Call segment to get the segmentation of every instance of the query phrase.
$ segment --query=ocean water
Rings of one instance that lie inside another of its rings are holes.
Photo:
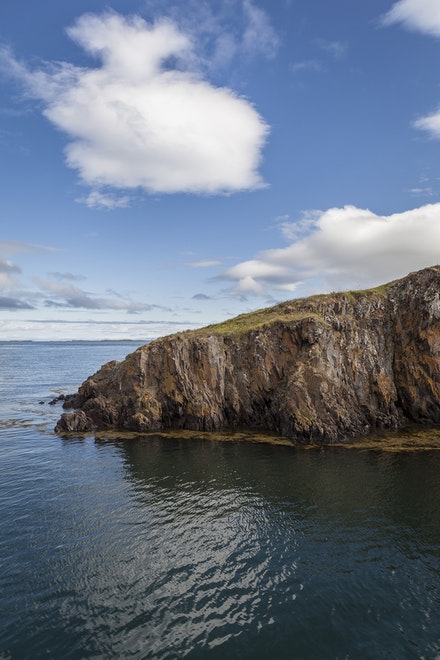
[[[185,437],[57,437],[52,430],[62,408],[47,403],[60,393],[73,392],[80,382],[108,359],[119,359],[136,347],[131,343],[0,343],[0,659],[72,658],[365,659],[440,658],[440,450],[382,451],[376,446],[302,448]]]

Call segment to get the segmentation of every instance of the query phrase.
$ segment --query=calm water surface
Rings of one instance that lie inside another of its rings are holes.
[[[131,343],[50,343],[44,344],[0,343],[0,658],[227,658],[370,659],[440,658],[440,451],[407,452],[336,448],[308,450],[257,444],[176,438],[59,438],[51,431],[62,409],[47,404],[56,395],[73,391],[82,380],[109,359],[119,359],[136,347]]]

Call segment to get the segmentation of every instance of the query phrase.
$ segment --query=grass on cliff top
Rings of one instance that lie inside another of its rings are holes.
[[[375,294],[385,296],[387,292],[389,286],[395,282],[391,282],[386,284],[378,286],[373,288],[361,290],[351,290],[343,293],[349,296],[353,297],[355,299],[365,296],[373,295]]]
[[[253,330],[257,330],[269,325],[279,322],[293,322],[311,318],[322,321],[324,320],[319,308],[327,303],[331,303],[344,298],[353,304],[362,297],[374,295],[386,296],[388,284],[387,284],[369,289],[316,295],[306,298],[287,301],[274,306],[241,315],[216,324],[212,324],[200,329],[192,331],[199,335],[241,335]]]
[[[268,308],[261,309],[255,312],[240,315],[234,318],[215,324],[210,325],[195,331],[197,334],[210,335],[208,334],[228,335],[243,334],[252,330],[256,330],[264,326],[271,325],[277,322],[286,322],[299,321],[306,318],[314,317],[322,320],[322,318],[318,313],[301,311],[283,310],[277,306]]]

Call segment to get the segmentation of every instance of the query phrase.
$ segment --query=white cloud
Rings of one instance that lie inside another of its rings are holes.
[[[158,306],[131,300],[130,296],[122,295],[116,291],[108,289],[103,297],[86,291],[73,284],[88,279],[83,275],[75,274],[68,272],[54,272],[48,273],[50,279],[38,277],[32,278],[36,285],[37,289],[30,289],[26,283],[21,283],[23,272],[20,266],[4,257],[19,253],[54,252],[54,248],[23,243],[16,241],[0,241],[0,311],[15,311],[37,309],[43,306],[47,309],[66,310],[110,310],[135,314],[152,310]],[[165,307],[159,309],[170,311]]]
[[[85,197],[78,198],[74,200],[83,203],[90,208],[95,208],[109,210],[117,208],[126,208],[129,204],[130,200],[128,196],[124,196],[118,197],[114,195],[101,193],[99,190],[93,190]]]
[[[192,262],[191,261],[190,266],[194,268],[203,268],[216,266],[221,264],[222,262],[218,260],[211,259],[205,259],[207,260],[203,260]]]
[[[53,278],[59,281],[68,281],[72,282],[77,281],[83,281],[87,279],[87,277],[83,275],[74,274],[69,272],[51,272],[47,274]]]
[[[224,272],[221,278],[234,283],[235,291],[262,294],[270,290],[293,291],[300,288],[303,294],[314,292],[317,286],[323,290],[372,286],[403,276],[410,271],[429,266],[440,262],[440,203],[426,205],[412,210],[387,216],[379,216],[368,210],[351,206],[330,209],[324,212],[307,213],[305,225],[311,227],[309,233],[285,248],[267,250],[254,259],[240,263]]]
[[[126,311],[130,313],[134,313],[151,310],[151,305],[142,303],[136,303],[123,299],[122,295],[117,298],[100,297],[94,296],[70,284],[48,280],[40,278],[36,278],[36,282],[42,290],[50,294],[50,298],[45,303],[47,307],[60,308],[89,309],[87,310],[115,310]],[[117,297],[119,295],[114,292]]]
[[[198,293],[194,295],[193,294],[192,299],[195,300],[205,301],[208,300],[212,300],[212,297],[207,295],[203,293]]]
[[[66,151],[66,164],[79,172],[81,179],[96,190],[103,186],[129,189],[139,187],[151,193],[227,193],[261,187],[263,183],[258,171],[262,149],[269,129],[252,104],[229,89],[216,87],[189,70],[184,70],[193,59],[191,40],[170,21],[161,21],[151,25],[138,16],[126,17],[113,13],[83,15],[68,31],[69,36],[103,64],[97,68],[80,68],[66,63],[54,64],[44,69],[31,71],[3,50],[3,66],[25,83],[30,93],[45,103],[44,115],[70,138]],[[97,198],[92,195],[89,204],[105,205],[109,197]]]
[[[243,46],[249,53],[257,49],[270,58],[274,57],[278,47],[278,39],[274,31],[267,15],[263,10],[252,3],[251,0],[243,0],[243,8],[246,19],[246,26],[243,37]]]
[[[248,275],[244,272],[243,275],[238,281],[237,285],[235,289],[237,293],[242,294],[252,293],[258,295],[263,294],[263,287],[252,275]],[[251,262],[247,262],[248,265],[251,266]]]
[[[290,70],[294,73],[305,71],[321,72],[323,68],[321,62],[316,59],[309,59],[311,60],[306,60],[295,62],[290,65]]]
[[[398,0],[391,8],[382,19],[384,25],[388,25],[398,23],[402,23],[408,28],[430,35],[440,37],[440,4],[438,0]]]
[[[2,298],[2,304],[0,304],[0,309],[6,309],[8,304],[10,309],[16,309],[31,308],[24,303],[17,300],[19,298],[27,295],[18,290],[21,285],[19,279],[22,272],[22,268],[6,257],[24,253],[46,252],[55,251],[52,248],[15,241],[0,240],[0,293],[8,295]],[[15,301],[9,296],[13,295]]]
[[[436,138],[440,138],[440,108],[439,110],[427,116],[420,118],[414,122],[414,126],[419,129],[424,130],[431,134],[431,137]]]
[[[289,216],[287,215],[279,218],[280,222],[279,227],[284,237],[288,240],[296,240],[308,234],[314,227],[321,214],[321,211],[314,210],[310,210],[302,213],[301,217],[294,222],[289,221]]]
[[[8,311],[27,310],[34,309],[33,306],[26,302],[21,300],[18,298],[14,298],[10,297],[0,296],[0,311]]]
[[[308,72],[323,73],[326,69],[324,62],[322,61],[322,57],[316,57],[311,59],[301,60],[294,62],[290,65],[290,69],[293,73]],[[340,60],[345,56],[347,49],[347,44],[339,41],[331,41],[322,39],[318,39],[314,41],[317,47],[318,46],[320,50],[330,55],[335,60]]]
[[[148,8],[156,7],[158,15],[168,15],[189,34],[193,43],[197,44],[197,56],[193,52],[194,60],[201,69],[215,73],[232,65],[235,67],[240,57],[253,58],[258,56],[273,59],[279,45],[279,39],[267,13],[250,0],[196,0],[149,0]]]
[[[440,37],[440,4],[439,0],[398,0],[391,8],[382,19],[382,24],[386,26],[399,23],[410,29],[435,37]],[[414,123],[414,127],[418,129],[427,131],[433,138],[440,138],[440,108],[429,115],[417,119]]]
[[[435,194],[432,188],[430,187],[414,187],[408,191],[411,195],[415,196],[419,196],[430,197],[434,196]]]
[[[26,243],[18,241],[0,240],[0,255],[5,257],[15,255],[21,253],[49,252],[55,251],[56,249],[51,247],[33,244]]]
[[[21,273],[20,267],[9,260],[0,258],[0,290],[7,288],[14,287],[16,284],[15,279],[15,275]]]
[[[336,59],[340,59],[344,57],[346,53],[347,49],[347,45],[345,42],[337,41],[331,41],[322,39],[318,39],[317,42],[320,48],[331,55]]]

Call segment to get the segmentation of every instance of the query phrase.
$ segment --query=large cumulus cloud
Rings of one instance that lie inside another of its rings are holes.
[[[191,40],[170,21],[162,20],[150,25],[138,16],[124,17],[116,13],[108,12],[100,15],[84,14],[68,31],[69,36],[101,64],[95,68],[82,68],[66,63],[53,64],[32,71],[4,49],[2,58],[12,72],[23,81],[31,94],[43,101],[45,116],[70,139],[66,149],[66,163],[79,172],[82,181],[93,187],[140,188],[152,193],[226,193],[257,188],[263,185],[258,169],[268,127],[251,103],[227,88],[214,86],[190,68],[193,57]]]
[[[332,290],[376,285],[404,275],[410,271],[436,264],[440,262],[440,203],[423,206],[412,210],[387,216],[376,214],[370,210],[347,206],[307,215],[307,221],[299,223],[301,230],[307,234],[299,237],[286,247],[264,251],[254,259],[242,262],[225,271],[221,277],[225,280],[231,282],[238,293],[264,294],[275,291],[310,293],[316,290]],[[285,223],[284,231],[292,235],[296,227],[290,228]]]

